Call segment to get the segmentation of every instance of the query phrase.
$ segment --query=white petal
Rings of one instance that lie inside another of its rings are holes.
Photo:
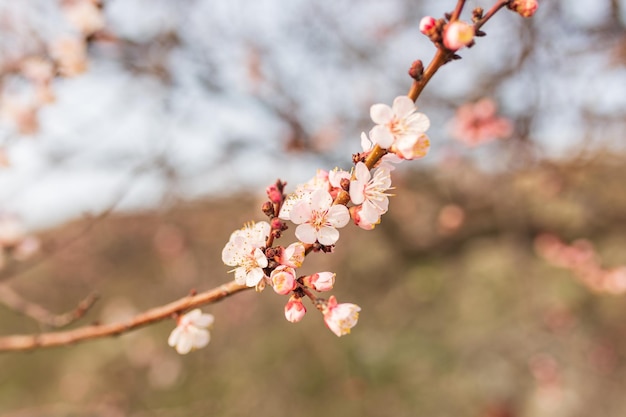
[[[416,110],[414,102],[407,96],[397,96],[394,100],[392,107],[393,111],[397,118],[401,119],[406,117]]]
[[[323,226],[317,233],[317,240],[323,245],[331,245],[336,243],[339,237],[339,232],[333,227]]]
[[[254,268],[247,274],[245,283],[249,287],[253,287],[257,285],[265,275],[262,269],[260,268]]]
[[[247,273],[245,268],[244,267],[240,267],[235,269],[235,279],[236,283],[240,285],[244,285],[246,283],[246,279]]]
[[[179,354],[186,354],[190,352],[193,347],[193,338],[190,334],[186,333],[184,333],[179,339],[177,344],[176,345],[176,349]]]
[[[310,206],[311,210],[315,210],[320,211],[327,210],[331,205],[333,201],[331,195],[327,191],[323,190],[317,190],[313,192],[311,198],[311,202]]]
[[[381,125],[376,125],[370,132],[370,137],[374,143],[378,144],[381,148],[386,149],[390,147],[393,143],[394,137],[388,129]]]
[[[205,347],[209,343],[210,339],[210,334],[207,330],[201,329],[197,329],[194,331],[193,340],[193,347],[198,349],[201,348]]]
[[[349,210],[344,206],[339,204],[331,207],[328,212],[326,220],[334,227],[343,227],[349,222],[350,218]]]
[[[211,326],[214,322],[214,316],[210,314],[201,314],[198,318],[194,319],[193,323],[196,327],[203,328],[207,328]]]
[[[356,165],[355,170],[355,175],[357,179],[358,180],[367,183],[371,178],[370,170],[367,168],[366,164],[362,162],[358,162]]]
[[[311,208],[309,203],[305,201],[301,201],[296,204],[292,208],[289,216],[291,221],[296,224],[300,224],[305,222],[310,219],[311,215]]]
[[[258,266],[262,268],[266,268],[268,264],[268,260],[264,253],[259,249],[258,248],[254,251],[253,255]]]
[[[351,181],[349,191],[351,200],[356,206],[364,202],[365,196],[364,194],[365,184],[359,181]]]
[[[296,236],[301,242],[306,243],[312,244],[317,240],[315,228],[310,225],[306,223],[298,226],[295,231]]]
[[[418,131],[422,133],[427,131],[430,126],[430,120],[425,114],[421,113],[416,113],[408,117],[406,121],[412,131]]]
[[[365,132],[362,132],[361,135],[361,146],[364,152],[366,152],[370,150],[373,146],[372,142],[370,141]]]
[[[384,104],[376,104],[371,106],[370,111],[370,115],[372,120],[377,124],[385,124],[391,121],[394,115],[392,109],[388,105]]]
[[[171,333],[168,339],[168,345],[172,347],[174,347],[178,342],[181,336],[182,328],[177,326]]]

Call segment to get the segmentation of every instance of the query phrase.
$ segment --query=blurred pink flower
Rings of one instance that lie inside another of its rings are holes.
[[[503,117],[497,116],[497,105],[492,99],[484,98],[474,103],[467,103],[459,107],[453,120],[450,126],[450,133],[452,137],[471,147],[480,145],[496,139],[505,138],[509,137],[512,133],[513,129],[511,122],[507,119]]]

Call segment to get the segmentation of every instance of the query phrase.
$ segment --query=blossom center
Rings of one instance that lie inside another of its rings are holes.
[[[328,210],[312,210],[311,214],[311,218],[309,222],[316,230],[320,230],[323,227],[328,225],[327,221],[326,219],[328,214]]]

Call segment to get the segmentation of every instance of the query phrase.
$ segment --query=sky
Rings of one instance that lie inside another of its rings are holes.
[[[315,2],[196,0],[177,2],[162,0],[113,0],[104,2],[105,26],[120,42],[97,42],[90,47],[88,72],[72,78],[58,78],[52,84],[57,100],[39,111],[40,130],[34,135],[18,135],[6,120],[0,122],[0,140],[12,164],[0,172],[0,211],[17,213],[30,229],[46,228],[83,215],[96,215],[113,205],[124,211],[156,207],[171,199],[190,199],[248,189],[262,190],[279,176],[294,186],[312,176],[317,168],[349,167],[351,153],[358,152],[360,132],[370,128],[369,106],[378,102],[389,103],[411,85],[405,73],[413,59],[429,60],[435,49],[419,31],[416,23],[426,12],[438,17],[455,2],[424,1],[416,5],[400,0],[385,2],[371,1],[322,4]],[[588,139],[619,137],[622,125],[605,124],[600,131],[589,133],[580,113],[588,109],[612,119],[626,113],[626,94],[614,86],[625,85],[625,65],[611,65],[611,52],[618,34],[595,51],[588,31],[609,19],[608,1],[544,1],[533,23],[507,12],[497,16],[484,27],[488,34],[474,48],[460,52],[464,59],[441,69],[417,105],[431,117],[433,146],[427,165],[451,152],[461,152],[446,135],[446,126],[457,104],[491,94],[500,102],[503,113],[519,117],[532,113],[531,134],[545,155],[562,157]],[[0,62],[7,62],[15,51],[34,50],[31,32],[15,27],[31,28],[43,41],[73,32],[56,3],[42,0],[23,2],[0,0],[1,20],[15,23],[0,41]],[[285,145],[293,131],[283,114],[293,114],[308,138],[311,152],[286,152]],[[521,63],[515,75],[497,80],[497,89],[489,82],[520,56],[524,38],[534,36],[536,54]],[[20,81],[7,77],[4,82],[5,92],[20,89]],[[161,65],[166,71],[165,81],[150,70]],[[476,157],[490,159],[489,151],[471,150]],[[468,1],[469,6],[488,6],[488,1]],[[162,40],[175,33],[173,47]]]

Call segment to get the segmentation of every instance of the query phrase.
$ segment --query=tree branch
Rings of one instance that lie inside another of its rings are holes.
[[[169,318],[174,315],[189,309],[216,302],[233,294],[252,288],[237,284],[234,280],[213,289],[198,294],[185,297],[165,305],[148,310],[126,321],[108,324],[97,324],[60,332],[53,332],[29,335],[15,335],[0,338],[0,352],[29,350],[36,348],[44,348],[67,345],[79,342],[100,338],[117,335]]]

